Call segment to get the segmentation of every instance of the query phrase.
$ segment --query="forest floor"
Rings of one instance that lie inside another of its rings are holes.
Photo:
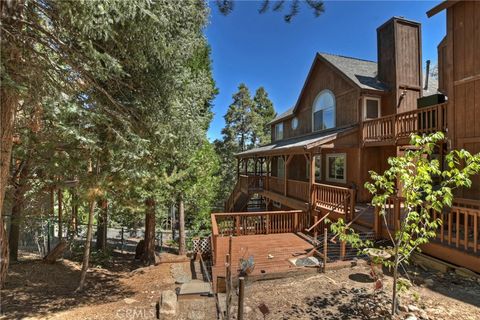
[[[383,289],[378,291],[374,292],[374,283],[369,275],[370,267],[366,265],[359,265],[354,267],[331,271],[312,276],[296,277],[294,281],[290,279],[280,279],[251,283],[247,283],[245,291],[245,320],[264,319],[259,307],[263,304],[269,312],[265,319],[269,320],[278,319],[312,320],[327,319],[331,320],[378,319],[388,319],[391,306],[392,278],[386,274],[383,279]],[[453,273],[444,274],[433,271],[426,271],[412,267],[409,271],[411,280],[414,284],[406,292],[402,293],[400,300],[401,311],[396,319],[407,319],[412,320],[419,319],[440,320],[444,319],[467,320],[480,319],[480,278],[466,278]],[[232,310],[236,313],[236,305]]]
[[[76,294],[80,271],[80,263],[64,259],[51,266],[38,260],[22,256],[23,261],[11,265],[5,288],[1,293],[1,319],[84,319],[156,319],[156,305],[163,290],[175,290],[178,286],[171,274],[172,261],[157,266],[144,268],[133,262],[133,256],[116,256],[108,267],[94,267],[89,270],[86,291]],[[352,267],[313,275],[249,283],[247,278],[245,297],[245,319],[264,319],[258,306],[264,304],[269,311],[265,319],[296,319],[302,320],[325,319],[387,319],[390,307],[391,277],[386,275],[383,282],[384,289],[374,293],[372,281],[369,276],[370,268],[364,264]],[[453,273],[442,273],[412,268],[409,273],[414,285],[402,295],[400,302],[402,311],[397,319],[450,319],[461,320],[480,319],[480,279],[466,278]],[[174,319],[215,319],[214,298],[203,300],[182,301],[179,312]],[[175,262],[188,268],[189,262]],[[175,255],[165,255],[175,260]],[[233,301],[238,301],[235,295]]]
[[[191,265],[187,262],[168,262],[162,263],[157,266],[143,267],[134,261],[133,255],[116,255],[109,264],[108,268],[98,266],[88,269],[86,289],[80,293],[75,292],[79,282],[81,263],[63,259],[52,265],[44,263],[36,257],[23,255],[20,262],[11,264],[5,287],[1,293],[1,305],[0,319],[66,319],[70,320],[117,319],[133,320],[138,319],[157,319],[157,303],[163,290],[174,290],[179,286],[175,281],[170,272],[172,263],[184,264],[187,271]],[[194,301],[183,303],[177,319],[188,319],[189,314],[196,313],[199,308],[205,320],[215,319],[215,308],[214,299],[210,298],[207,305]],[[162,259],[178,260],[175,255],[163,254]],[[213,314],[206,314],[205,310]]]

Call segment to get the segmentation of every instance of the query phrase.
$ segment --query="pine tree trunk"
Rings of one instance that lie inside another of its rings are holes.
[[[0,104],[0,288],[2,288],[7,275],[9,259],[7,234],[4,228],[3,217],[3,209],[6,186],[9,179],[9,173],[13,139],[13,133],[16,109],[19,103],[18,91],[7,83],[6,81],[2,81],[1,85]],[[10,33],[2,32],[1,40],[2,62],[3,67],[2,72],[7,72],[15,82],[16,74],[20,73],[18,67],[21,62],[21,51],[10,37]],[[24,8],[24,1],[0,1],[0,15],[2,22],[2,29],[21,29],[23,25],[21,21]]]
[[[102,199],[98,201],[98,204],[101,209],[98,215],[97,235],[96,248],[98,250],[106,251],[107,234],[107,230],[108,208],[108,203],[107,199]]]
[[[77,194],[76,189],[72,189],[71,192],[71,217],[69,225],[69,239],[73,240],[74,238],[77,233],[78,217],[78,213]]]
[[[13,262],[18,260],[18,250],[20,231],[20,226],[23,214],[24,203],[25,199],[25,194],[27,190],[28,180],[27,180],[29,172],[28,164],[29,160],[25,159],[17,170],[21,171],[17,173],[18,178],[14,192],[13,199],[12,213],[10,223],[9,244],[10,258]]]
[[[79,285],[76,291],[82,291],[85,285],[86,275],[88,268],[89,263],[90,249],[91,245],[94,214],[96,201],[92,199],[89,204],[89,211],[87,229],[87,234],[85,242],[84,254],[81,272]]]
[[[179,204],[179,255],[185,255],[186,253],[186,243],[185,224],[185,220],[184,203],[182,197],[180,197]]]
[[[57,191],[58,211],[58,237],[59,241],[61,241],[63,237],[63,194],[63,190],[59,188]]]
[[[149,265],[155,263],[155,222],[156,224],[155,215],[155,201],[151,198],[146,200],[145,228],[144,249],[142,260],[145,264]]]

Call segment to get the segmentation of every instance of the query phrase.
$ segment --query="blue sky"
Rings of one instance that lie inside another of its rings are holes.
[[[282,13],[277,12],[257,13],[262,2],[236,0],[233,12],[226,17],[220,14],[214,3],[210,3],[211,9],[211,18],[205,32],[212,49],[213,73],[219,92],[214,101],[214,110],[215,115],[208,132],[209,139],[213,140],[221,137],[221,130],[225,125],[223,117],[232,100],[232,96],[241,82],[246,83],[253,95],[258,86],[265,86],[277,112],[281,113],[295,104],[316,52],[323,52],[350,56],[377,61],[376,28],[393,16],[402,16],[422,23],[422,58],[424,62],[429,59],[436,63],[437,59],[436,47],[445,35],[445,12],[428,19],[425,13],[440,1],[325,1],[325,14],[317,18],[313,17],[313,11],[302,5],[298,16],[290,23],[284,22]]]

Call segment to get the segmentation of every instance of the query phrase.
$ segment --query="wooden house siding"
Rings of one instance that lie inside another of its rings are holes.
[[[416,108],[416,101],[422,94],[421,31],[419,23],[402,20],[397,18],[393,18],[377,29],[378,55],[378,78],[389,86],[391,91],[384,97],[382,115],[386,115],[404,112],[412,110]]]
[[[316,98],[321,91],[326,90],[332,91],[335,96],[336,108],[336,127],[341,127],[358,123],[359,119],[359,106],[358,99],[360,94],[360,90],[347,80],[337,71],[331,66],[316,56],[310,75],[306,81],[305,88],[299,98],[298,107],[294,115],[283,120],[283,139],[286,139],[307,134],[312,132],[312,108]],[[292,129],[291,122],[294,116],[298,119],[298,126],[296,130]],[[272,141],[275,141],[274,133],[276,124],[272,124]]]

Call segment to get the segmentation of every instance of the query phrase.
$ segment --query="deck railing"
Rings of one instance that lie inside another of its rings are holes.
[[[447,125],[446,104],[445,103],[414,110],[402,113],[385,116],[376,119],[368,120],[363,122],[363,142],[366,144],[370,143],[387,142],[395,143],[400,139],[407,138],[413,133],[431,133],[439,131],[446,131]]]
[[[293,180],[288,180],[287,183],[287,196],[292,198],[306,202],[309,202],[309,184],[308,182]]]
[[[320,209],[329,210],[333,209],[337,211],[342,211],[346,216],[346,220],[351,220],[353,217],[355,206],[355,190],[351,188],[330,185],[317,183],[313,183],[313,202],[316,209]]]
[[[280,178],[272,176],[268,177],[269,180],[268,185],[269,190],[280,194],[284,194],[285,182],[284,178]]]
[[[432,218],[442,220],[441,225],[437,231],[436,240],[444,244],[468,251],[476,253],[480,251],[479,237],[480,231],[480,201],[467,199],[455,198],[452,208],[447,208],[441,213],[432,210],[431,214]],[[388,228],[393,231],[400,229],[402,219],[404,219],[406,213],[403,205],[404,199],[399,197],[392,197],[387,200],[385,217]],[[379,226],[384,225],[384,221],[378,221]],[[381,231],[381,227],[377,231]]]

